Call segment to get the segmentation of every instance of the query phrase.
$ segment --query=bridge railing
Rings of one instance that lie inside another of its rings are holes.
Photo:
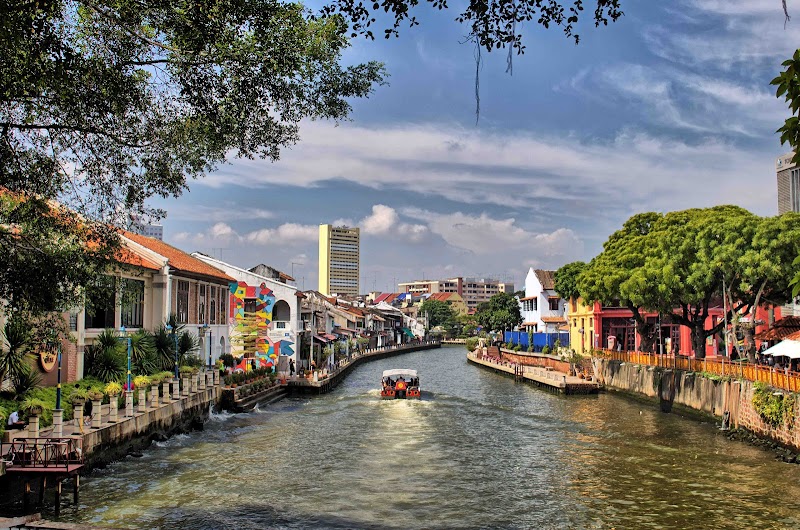
[[[669,368],[686,371],[705,372],[725,377],[739,378],[755,382],[760,382],[792,392],[800,392],[800,373],[772,367],[754,364],[744,361],[739,362],[711,359],[696,359],[679,355],[662,355],[650,353],[625,351],[597,350],[596,356],[614,360],[639,364]]]

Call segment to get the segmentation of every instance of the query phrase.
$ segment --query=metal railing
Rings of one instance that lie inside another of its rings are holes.
[[[595,350],[596,356],[620,361],[687,371],[705,372],[725,377],[738,378],[756,382],[760,382],[792,392],[800,392],[800,373],[778,368],[754,364],[743,361],[739,362],[711,359],[696,359],[684,356],[666,355],[638,352],[602,350]]]
[[[71,465],[83,463],[82,438],[57,438],[43,437],[41,438],[22,438],[9,442],[0,443],[0,457],[10,467],[62,468],[66,469]]]

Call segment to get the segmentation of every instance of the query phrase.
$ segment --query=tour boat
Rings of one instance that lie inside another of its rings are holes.
[[[417,372],[416,370],[404,369],[394,369],[390,370],[385,370],[382,375],[382,384],[381,397],[385,399],[395,399],[420,398],[421,394]]]

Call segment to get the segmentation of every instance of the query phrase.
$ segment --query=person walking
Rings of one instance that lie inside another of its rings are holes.
[[[290,375],[290,376],[294,376],[295,370],[295,364],[293,359],[290,359],[289,363]]]

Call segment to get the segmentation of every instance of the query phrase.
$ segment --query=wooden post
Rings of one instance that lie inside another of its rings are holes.
[[[38,505],[43,505],[47,481],[46,475],[42,475],[41,479],[40,480],[40,489],[39,494]]]
[[[60,479],[56,479],[56,484],[55,507],[55,516],[57,519],[60,515],[61,496],[62,490],[62,479],[58,478]]]
[[[73,498],[74,504],[78,505],[79,499],[80,475],[76,472],[74,477],[73,490]]]

